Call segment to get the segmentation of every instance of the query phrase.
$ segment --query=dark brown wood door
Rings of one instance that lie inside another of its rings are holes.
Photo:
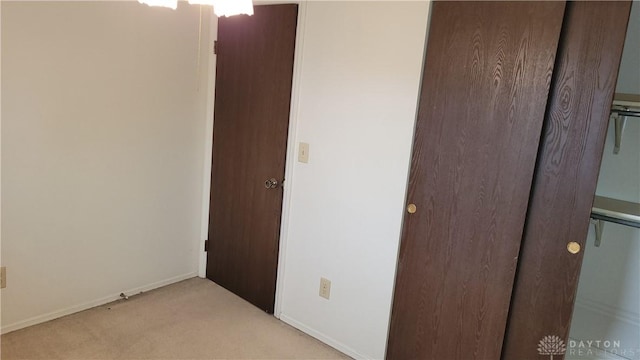
[[[387,352],[388,359],[500,359],[514,276],[552,72],[564,13],[565,2],[435,2],[432,9],[407,198],[408,208],[415,203],[415,213],[405,213]]]
[[[556,68],[535,177],[522,245],[504,347],[503,360],[542,358],[536,349],[544,336],[557,336],[567,341],[583,255],[582,251],[576,254],[568,252],[567,244],[574,241],[584,248],[587,236],[590,214],[598,176],[608,122],[630,10],[631,2],[568,2]],[[553,356],[559,360],[563,356]]]
[[[207,261],[207,277],[269,313],[273,313],[274,307],[280,224],[287,139],[297,18],[297,5],[256,6],[254,16],[236,16],[219,19],[218,31],[213,146],[210,205],[209,242]],[[278,184],[268,188],[265,182],[272,179]]]

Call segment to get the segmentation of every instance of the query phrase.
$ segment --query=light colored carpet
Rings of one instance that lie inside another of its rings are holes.
[[[194,278],[146,293],[41,324],[6,334],[1,337],[1,356],[2,360],[19,359],[349,359],[345,355],[287,325],[241,299],[209,280]]]

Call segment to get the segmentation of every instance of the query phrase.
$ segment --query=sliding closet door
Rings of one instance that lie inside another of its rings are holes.
[[[505,343],[503,360],[538,358],[537,345],[544,336],[555,336],[567,340],[583,254],[581,248],[585,246],[591,209],[596,187],[607,127],[630,10],[631,2],[572,2],[567,5],[567,11],[550,98],[549,110],[545,120],[545,133],[541,146],[518,268]],[[567,246],[573,242],[573,249]]]
[[[501,351],[514,276],[547,99],[564,12],[565,2],[437,2],[433,4],[408,189],[407,210],[404,221],[387,353],[388,359],[499,359]]]

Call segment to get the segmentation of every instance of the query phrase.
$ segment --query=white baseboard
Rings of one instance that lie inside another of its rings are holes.
[[[302,323],[282,313],[280,315],[280,320],[305,333],[334,348],[339,351],[355,359],[374,359],[374,357],[364,355],[360,353],[346,345],[334,339],[333,338],[313,329]]]
[[[198,272],[192,272],[190,273],[177,276],[132,289],[128,289],[102,298],[87,302],[33,317],[28,319],[4,326],[0,330],[0,334],[6,334],[10,332],[38,324],[88,309],[105,304],[120,299],[120,293],[124,293],[128,295],[134,295],[139,293],[148,291],[197,276]]]
[[[640,327],[640,314],[636,312],[632,312],[598,301],[591,300],[583,297],[578,297],[574,305],[580,307],[592,312],[598,313],[604,316],[615,319],[635,327]]]

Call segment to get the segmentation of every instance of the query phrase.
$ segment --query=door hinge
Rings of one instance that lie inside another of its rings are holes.
[[[205,240],[204,245],[204,251],[207,252],[208,252],[209,248],[209,240]]]
[[[213,54],[216,54],[217,56],[218,50],[218,42],[216,39],[213,44]]]

